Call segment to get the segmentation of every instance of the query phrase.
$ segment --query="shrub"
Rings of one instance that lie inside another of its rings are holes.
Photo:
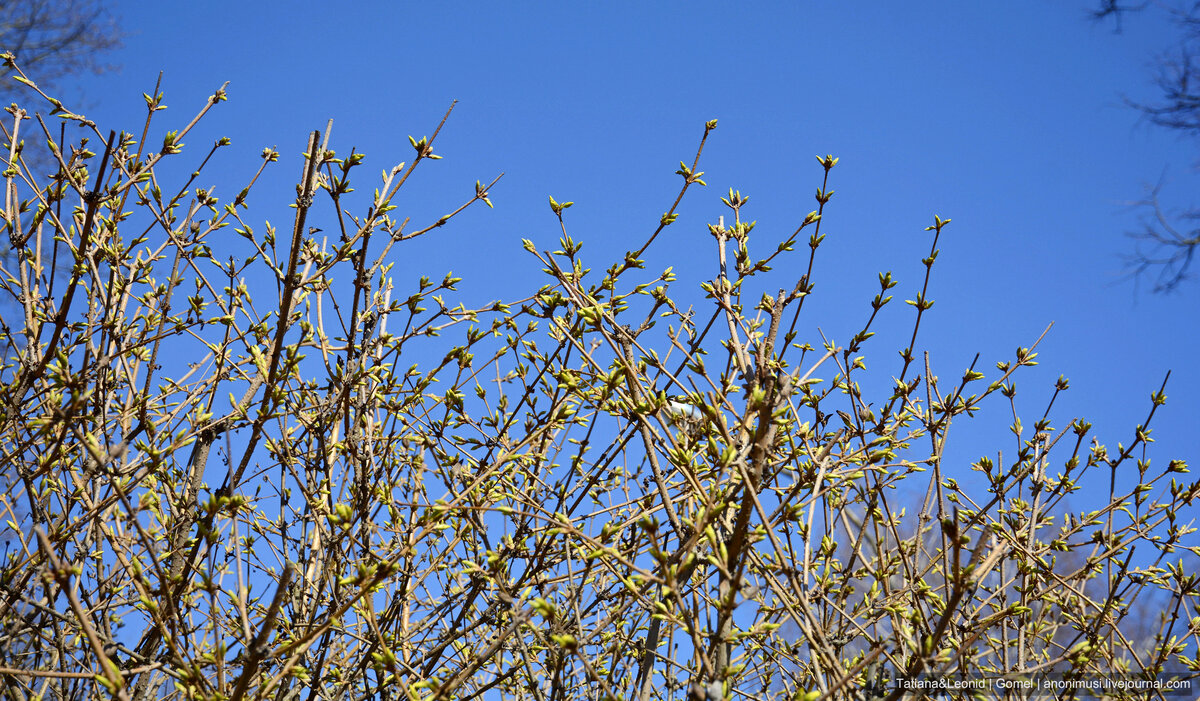
[[[243,220],[252,188],[279,155],[270,149],[235,197],[225,200],[166,169],[199,119],[226,98],[218,89],[192,121],[153,146],[145,140],[164,100],[156,88],[141,130],[107,133],[24,80],[57,114],[89,135],[67,149],[21,107],[8,110],[3,222],[13,254],[5,264],[1,445],[9,488],[0,498],[13,544],[2,564],[0,675],[9,696],[224,698],[804,699],[902,695],[887,679],[1013,674],[1128,675],[1195,669],[1196,577],[1180,559],[1197,484],[1177,482],[1186,465],[1149,461],[1150,419],[1166,397],[1160,387],[1128,444],[1108,451],[1081,418],[1057,428],[1047,412],[1027,429],[1014,413],[1015,454],[981,449],[976,463],[949,471],[943,454],[951,426],[1014,394],[1013,376],[1036,360],[1035,343],[987,372],[975,362],[954,382],[938,381],[917,340],[930,306],[931,273],[948,220],[934,218],[909,340],[890,388],[873,396],[861,388],[865,347],[898,282],[883,272],[861,330],[842,342],[809,339],[799,319],[813,293],[836,157],[819,157],[817,206],[786,239],[761,250],[739,191],[721,198],[728,213],[709,226],[720,268],[698,309],[676,301],[697,283],[646,271],[646,255],[688,191],[705,185],[698,162],[717,121],[709,121],[674,202],[639,246],[598,274],[590,269],[569,229],[569,202],[549,201],[561,238],[556,252],[523,243],[548,279],[525,299],[473,307],[455,302],[456,277],[426,278],[404,290],[390,267],[405,243],[447,224],[466,207],[489,202],[491,184],[477,183],[465,203],[422,225],[410,223],[392,200],[433,151],[442,123],[366,197],[349,186],[364,154],[334,152],[329,129],[309,135],[287,229]],[[49,144],[58,168],[46,181],[21,163],[21,141],[32,133]],[[1087,480],[1104,484],[1109,502],[1077,512],[1068,501]],[[1157,626],[1131,637],[1139,600],[1163,612]],[[801,277],[781,279],[775,263],[798,257]],[[897,494],[923,494],[907,509]]]

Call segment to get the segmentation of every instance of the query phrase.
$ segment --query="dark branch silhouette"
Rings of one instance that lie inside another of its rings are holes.
[[[105,53],[120,46],[121,31],[105,3],[94,0],[0,0],[0,49],[14,54],[23,67],[36,73],[40,86],[53,89],[62,78],[86,72],[100,73],[111,68],[101,60]],[[5,104],[9,103],[14,89],[19,87],[7,71],[0,83],[0,96]]]
[[[1200,1],[1174,7],[1158,4],[1153,5],[1168,13],[1179,30],[1178,45],[1158,55],[1153,84],[1161,94],[1157,101],[1139,101],[1126,98],[1125,103],[1140,112],[1149,123],[1190,136],[1200,136],[1200,65],[1195,57],[1200,54]],[[1179,214],[1172,214],[1165,210],[1159,199],[1160,185],[1153,188],[1148,198],[1136,204],[1148,211],[1141,230],[1129,232],[1129,236],[1137,241],[1133,252],[1125,256],[1129,276],[1138,282],[1148,279],[1155,293],[1171,293],[1191,277],[1191,268],[1200,239],[1200,228],[1194,225],[1200,218],[1200,209],[1190,208]],[[1089,14],[1094,21],[1112,21],[1116,32],[1121,32],[1124,16],[1150,9],[1151,3],[1123,4],[1117,0],[1101,0]]]

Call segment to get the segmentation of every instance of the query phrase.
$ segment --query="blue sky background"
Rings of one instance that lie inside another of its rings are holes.
[[[1155,418],[1156,462],[1179,457],[1200,468],[1200,381],[1195,282],[1173,296],[1154,296],[1119,279],[1141,212],[1124,205],[1165,175],[1165,202],[1180,208],[1197,202],[1196,143],[1142,123],[1121,97],[1150,100],[1154,52],[1173,45],[1174,30],[1157,15],[1133,16],[1120,34],[1086,20],[1089,1],[1064,2],[964,3],[466,3],[119,3],[126,45],[111,58],[121,70],[64,86],[67,97],[81,89],[99,126],[140,132],[144,103],[161,69],[168,111],[158,116],[151,143],[188,122],[210,93],[228,79],[228,97],[190,137],[181,170],[193,168],[213,138],[233,139],[199,181],[229,200],[253,174],[262,147],[277,146],[283,156],[253,197],[250,220],[285,222],[307,133],[335,119],[332,146],[344,155],[352,145],[369,155],[356,184],[368,196],[376,173],[413,155],[406,136],[430,134],[452,99],[460,100],[436,147],[445,160],[424,164],[397,204],[417,222],[430,221],[469,198],[474,182],[507,173],[492,193],[495,210],[473,209],[435,237],[404,249],[396,269],[400,279],[460,274],[466,303],[522,296],[546,281],[519,239],[554,249],[559,232],[545,198],[575,201],[566,222],[593,268],[602,270],[650,233],[679,190],[678,161],[691,160],[706,119],[719,119],[700,166],[710,187],[693,191],[647,258],[652,272],[674,264],[682,279],[672,291],[699,301],[698,282],[715,276],[715,257],[704,224],[727,212],[717,199],[731,186],[752,198],[746,210],[764,255],[812,209],[822,173],[813,155],[831,153],[841,159],[829,181],[836,194],[826,211],[813,306],[806,306],[802,327],[810,340],[818,329],[844,344],[867,316],[877,272],[890,269],[901,284],[865,354],[884,379],[897,371],[914,311],[900,302],[918,292],[934,213],[950,218],[931,286],[933,308],[920,336],[944,382],[955,382],[977,351],[988,370],[1056,322],[1040,349],[1040,367],[1016,376],[1026,426],[1040,416],[1059,373],[1071,378],[1071,389],[1055,404],[1056,427],[1084,414],[1111,450],[1129,439],[1168,369],[1168,403]],[[995,401],[979,426],[957,436],[963,457],[1013,450],[1006,407]],[[780,284],[793,284],[807,255],[796,255],[797,271],[780,270]]]

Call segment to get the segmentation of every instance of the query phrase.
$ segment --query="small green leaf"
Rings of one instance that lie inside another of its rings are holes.
[[[561,216],[563,210],[573,205],[573,202],[567,202],[559,203],[550,195],[549,200],[550,206],[555,215]]]

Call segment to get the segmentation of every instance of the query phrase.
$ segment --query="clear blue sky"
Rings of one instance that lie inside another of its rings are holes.
[[[130,35],[113,61],[121,70],[83,83],[100,128],[140,129],[146,93],[161,70],[168,105],[155,136],[186,123],[207,95],[227,79],[229,98],[188,141],[198,147],[223,134],[233,139],[203,183],[228,200],[250,175],[264,146],[279,146],[284,161],[254,200],[252,216],[283,223],[306,134],[335,119],[333,146],[343,154],[355,145],[370,158],[357,184],[369,193],[376,172],[412,155],[406,136],[429,134],[452,99],[460,101],[435,150],[446,158],[425,168],[401,205],[427,220],[469,197],[474,181],[507,173],[492,193],[496,209],[472,211],[432,242],[409,249],[397,267],[401,278],[459,273],[468,301],[516,296],[545,281],[519,238],[553,248],[559,232],[545,199],[574,200],[567,222],[593,267],[601,270],[649,233],[678,190],[677,162],[691,159],[705,120],[719,118],[702,162],[709,188],[689,193],[679,220],[650,253],[650,270],[672,265],[695,281],[715,274],[707,223],[726,211],[717,198],[731,186],[748,195],[760,245],[770,246],[811,210],[820,173],[814,154],[838,155],[816,281],[818,303],[807,316],[809,338],[818,327],[844,343],[865,317],[878,270],[892,270],[901,283],[880,335],[864,348],[872,367],[893,374],[913,311],[898,301],[916,294],[933,214],[950,217],[930,291],[937,303],[921,333],[941,377],[956,381],[976,351],[988,369],[1055,322],[1034,371],[1018,375],[1018,405],[1032,424],[1060,373],[1073,383],[1055,407],[1056,426],[1086,414],[1105,443],[1129,442],[1165,372],[1172,369],[1168,403],[1155,420],[1156,462],[1181,457],[1200,470],[1200,384],[1197,282],[1173,296],[1138,295],[1118,278],[1140,213],[1123,205],[1167,173],[1166,202],[1180,207],[1200,202],[1194,168],[1200,144],[1142,124],[1121,96],[1149,99],[1153,52],[1169,45],[1173,34],[1157,15],[1131,18],[1121,35],[1084,19],[1090,0],[993,4],[957,2],[793,3],[120,3],[118,10]],[[982,425],[1007,426],[1005,408],[997,401]],[[992,441],[962,447],[974,456],[1013,444]]]

